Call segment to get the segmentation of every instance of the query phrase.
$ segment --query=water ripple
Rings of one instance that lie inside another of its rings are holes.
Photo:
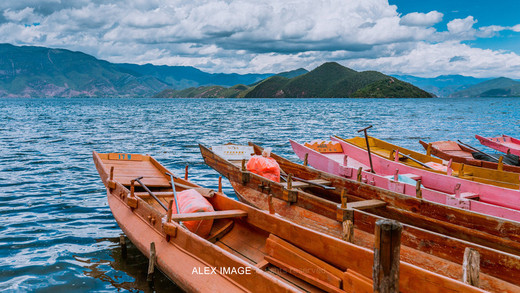
[[[291,150],[288,138],[303,141],[322,139],[334,134],[347,137],[357,135],[356,130],[373,124],[370,134],[414,150],[422,150],[417,140],[452,140],[461,139],[470,144],[477,145],[474,134],[488,135],[507,134],[520,137],[520,112],[512,110],[520,108],[520,99],[477,99],[324,99],[222,100],[198,99],[0,99],[0,233],[0,290],[17,291],[87,291],[110,292],[121,290],[152,292],[146,282],[147,259],[130,244],[128,260],[122,259],[117,241],[121,231],[113,218],[106,201],[106,194],[91,159],[92,151],[105,152],[124,152],[150,154],[176,173],[183,174],[185,165],[189,165],[189,178],[210,188],[218,188],[218,174],[204,164],[198,150],[198,142],[209,146],[226,142],[245,143],[251,141],[273,147],[276,152],[296,161],[296,157]],[[172,283],[159,274],[155,289],[160,292],[171,291]],[[234,194],[230,185],[225,179],[222,184],[225,193]]]

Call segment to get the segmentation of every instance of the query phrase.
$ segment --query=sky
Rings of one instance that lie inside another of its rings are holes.
[[[453,74],[481,77],[500,77],[520,78],[520,0],[489,1],[479,0],[271,0],[14,0],[1,0],[0,5],[0,43],[51,47],[80,51],[111,62],[181,66],[193,66],[207,72],[243,73],[274,73],[301,68],[311,70],[325,62],[336,62],[359,71],[375,70],[388,74],[404,74],[425,77]]]

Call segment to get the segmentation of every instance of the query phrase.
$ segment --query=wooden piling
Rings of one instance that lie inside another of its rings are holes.
[[[428,143],[427,150],[426,156],[427,154],[427,156],[431,156],[432,143]]]
[[[472,286],[479,287],[479,283],[480,279],[479,277],[480,273],[480,255],[478,251],[472,248],[466,247],[464,254],[463,263],[463,282]]]
[[[188,180],[188,173],[189,165],[186,165],[185,168],[185,173],[184,180]]]
[[[242,159],[241,165],[241,169],[242,171],[246,171],[246,163],[245,159]]]
[[[218,192],[221,193],[222,193],[222,176],[219,176],[218,181]]]
[[[120,243],[121,251],[121,255],[123,259],[126,259],[127,255],[127,251],[126,240],[124,234],[121,234],[120,237]]]
[[[153,280],[154,271],[156,254],[155,247],[155,243],[151,241],[150,246],[149,264],[148,268],[147,279],[148,282],[152,282]]]
[[[306,166],[308,166],[308,155],[310,154],[306,153],[305,154],[303,165]]]
[[[400,254],[400,245],[402,226],[400,223],[394,220],[385,219],[376,220],[375,233],[374,264],[373,269],[373,284],[374,292],[382,293],[399,292],[399,276]]]

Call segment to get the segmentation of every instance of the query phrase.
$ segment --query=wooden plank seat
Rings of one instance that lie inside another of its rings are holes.
[[[188,213],[176,214],[172,214],[171,219],[174,221],[191,221],[198,220],[217,219],[230,218],[245,217],[248,215],[246,211],[240,210],[223,210],[225,211],[204,212]]]
[[[399,175],[404,176],[416,181],[421,179],[422,177],[422,176],[411,173],[407,173],[405,174],[401,174]]]
[[[314,256],[284,240],[272,234],[270,234],[266,241],[265,249],[266,253],[264,259],[271,264],[319,288],[328,292],[341,292],[343,273],[342,271]],[[265,267],[265,262],[261,264]]]
[[[379,200],[362,200],[364,201],[360,201],[347,203],[347,209],[357,209],[362,210],[374,208],[383,207],[386,205],[386,202]]]
[[[183,188],[188,189],[193,189],[195,190],[203,196],[207,198],[212,198],[215,192],[213,189],[205,188],[193,187],[185,185],[184,184]],[[171,191],[155,191],[153,194],[159,198],[164,197],[173,197],[173,192]],[[147,192],[135,192],[134,195],[144,199],[151,198],[150,194]],[[181,184],[176,183],[176,186],[180,186]],[[177,191],[177,193],[179,192],[181,191]]]
[[[310,183],[302,182],[297,180],[293,180],[292,183],[292,187],[295,188],[303,188],[317,186]],[[313,183],[322,185],[329,186],[331,185],[331,182],[323,179],[313,179],[309,180],[306,180]],[[287,189],[287,182],[282,182],[283,187]]]

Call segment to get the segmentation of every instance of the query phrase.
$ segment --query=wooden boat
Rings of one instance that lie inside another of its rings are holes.
[[[429,156],[401,147],[392,144],[382,140],[372,137],[368,137],[371,152],[375,155],[388,159],[395,159],[395,153],[398,149],[399,155],[399,162],[417,168],[437,173],[446,174],[463,179],[514,189],[519,189],[520,185],[520,177],[518,173],[495,170],[469,165],[462,164],[454,162],[443,162],[443,160]],[[341,139],[344,141],[364,149],[366,149],[366,140],[362,137],[354,137],[347,139]]]
[[[506,171],[520,173],[520,166],[510,165],[504,162],[500,158],[496,160],[498,162],[475,159],[472,154],[476,151],[455,141],[440,141],[428,143],[421,140],[419,142],[427,152],[427,155],[433,155],[447,161],[452,160],[453,162],[462,163],[469,165],[486,168]]]
[[[93,156],[96,167],[106,188],[109,206],[118,224],[140,251],[156,260],[156,266],[183,289],[190,292],[373,292],[372,268],[381,268],[373,251],[294,224],[281,218],[256,209],[227,197],[221,193],[202,188],[188,181],[178,178],[170,179],[166,174],[171,173],[150,156],[117,153],[103,154],[94,152]],[[391,270],[398,275],[392,286],[398,284],[400,292],[416,292],[418,287],[425,292],[484,292],[483,290],[394,259],[395,266]],[[171,184],[172,179],[177,192],[192,189],[204,196],[214,209],[214,212],[180,213],[173,212],[174,191]],[[208,238],[203,238],[187,230],[182,223],[205,219],[213,219],[213,225]],[[376,276],[389,277],[384,272]],[[376,286],[385,286],[378,280]],[[381,244],[381,249],[388,247]]]
[[[245,161],[237,160],[227,160],[207,147],[200,145],[201,153],[206,163],[215,170],[229,179],[239,199],[249,204],[282,216],[294,222],[327,234],[350,241],[357,245],[371,247],[373,241],[370,237],[376,221],[382,217],[397,220],[404,224],[401,242],[401,259],[421,267],[452,278],[460,278],[458,274],[466,246],[479,251],[481,258],[481,281],[481,288],[492,291],[511,290],[518,290],[519,281],[516,276],[520,271],[519,257],[520,253],[520,223],[505,220],[447,206],[389,191],[359,182],[354,181],[294,163],[274,154],[270,154],[279,164],[283,172],[293,175],[301,181],[276,182],[242,169]],[[262,154],[262,148],[252,145],[256,155]]]
[[[474,199],[486,203],[517,210],[520,210],[520,191],[479,182],[465,179],[436,172],[432,172],[423,168],[417,168],[416,165],[405,164],[401,162],[409,159],[399,156],[397,161],[388,159],[382,156],[372,155],[373,166],[375,174],[384,175],[394,175],[396,171],[400,174],[412,174],[420,178],[422,184],[430,188],[450,194],[456,194],[458,198]],[[366,165],[369,165],[369,157],[366,149],[348,142],[343,139],[336,136],[337,137],[331,137],[332,141],[336,141],[340,143],[342,148],[348,156],[361,162]],[[369,142],[371,149],[374,142],[373,138],[369,136]],[[360,145],[362,144],[357,140]],[[511,173],[517,175],[517,173]]]
[[[475,139],[476,137],[482,145],[486,146],[501,152],[508,154],[512,154],[520,156],[520,140],[507,135],[503,135],[498,137],[483,137],[479,135],[475,135]]]
[[[415,197],[419,194],[424,199],[447,205],[520,222],[520,210],[516,210],[471,199],[458,196],[456,193],[448,193],[437,190],[435,185],[430,185],[432,182],[428,180],[420,181],[420,177],[412,173],[404,174],[384,175],[370,172],[370,167],[348,156],[347,150],[342,148],[340,143],[336,142],[336,147],[331,151],[324,151],[322,149],[333,142],[324,142],[315,145],[316,150],[310,147],[309,142],[304,145],[300,144],[290,139],[291,146],[296,155],[303,161],[314,168],[353,180],[358,180],[385,189]]]

